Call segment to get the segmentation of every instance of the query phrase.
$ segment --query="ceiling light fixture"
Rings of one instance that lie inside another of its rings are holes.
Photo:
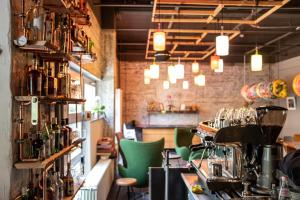
[[[258,53],[258,49],[256,46],[256,49],[255,54],[251,55],[251,71],[262,71],[263,60],[262,55]]]
[[[185,72],[184,65],[180,63],[180,57],[178,60],[178,64],[175,65],[176,77],[178,79],[184,79],[184,74]]]
[[[163,81],[163,89],[169,89],[169,81]]]
[[[218,69],[219,67],[219,63],[220,57],[216,55],[212,55],[214,56],[211,56],[211,60],[210,65],[211,63],[211,69],[214,70]]]
[[[205,86],[205,81],[206,83],[205,76],[201,71],[200,74],[198,76],[194,77],[194,81],[195,85],[201,86]]]
[[[218,65],[219,63],[218,69],[213,70],[217,73],[222,73],[224,68],[224,63],[223,59],[219,59]]]
[[[159,19],[158,27],[157,31],[154,32],[153,37],[153,49],[156,51],[165,51],[166,47],[166,33],[162,31],[161,31],[160,14],[160,9],[158,6],[159,12],[158,20]],[[158,5],[160,5],[159,3],[158,1]]]
[[[175,66],[171,65],[169,65],[168,68],[168,74],[169,80],[171,84],[175,84],[177,81],[176,75],[176,71]]]
[[[183,89],[185,90],[189,89],[189,82],[187,81],[183,81]]]
[[[155,63],[155,62],[154,60],[153,64],[150,65],[150,78],[153,79],[159,79],[159,65]]]
[[[198,73],[199,71],[199,70],[200,66],[199,68],[199,63],[195,61],[192,63],[192,73]]]

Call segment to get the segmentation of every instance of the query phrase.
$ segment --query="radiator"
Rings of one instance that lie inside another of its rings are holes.
[[[73,199],[78,200],[106,200],[110,190],[112,184],[114,179],[114,160],[108,159],[106,160],[99,160],[96,164],[88,174],[82,187],[78,192],[75,198]]]

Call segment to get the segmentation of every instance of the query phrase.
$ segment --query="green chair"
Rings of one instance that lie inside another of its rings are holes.
[[[189,147],[192,143],[192,140],[195,134],[190,131],[190,128],[175,128],[174,133],[175,150],[178,155],[180,155],[183,160],[191,162],[189,161],[196,159],[200,159],[202,155],[203,150],[199,150],[194,152],[191,151]],[[208,153],[207,152],[204,154],[204,158],[206,158],[208,157]]]
[[[121,166],[123,165],[118,165],[118,168],[120,176],[126,178],[126,177],[131,178],[135,178],[137,181],[136,187],[140,188],[147,187],[149,182],[148,180],[149,176],[148,174],[149,170],[149,167],[161,167],[163,159],[162,157],[162,153],[164,149],[164,138],[154,142],[137,142],[130,140],[122,139],[120,142],[120,146],[124,154],[125,160],[126,158],[127,167]]]

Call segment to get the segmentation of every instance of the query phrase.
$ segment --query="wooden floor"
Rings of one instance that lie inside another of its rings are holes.
[[[134,188],[135,196],[136,194],[136,199],[141,200],[149,200],[148,188]],[[185,167],[187,164],[187,162],[181,159],[170,159],[170,167]],[[113,186],[112,186],[109,194],[107,200],[117,200],[116,195],[117,197],[117,191],[118,187],[114,182]],[[126,187],[122,187],[120,191],[118,200],[126,200],[128,199],[127,194],[127,189]],[[131,194],[131,198],[129,199],[134,199]]]

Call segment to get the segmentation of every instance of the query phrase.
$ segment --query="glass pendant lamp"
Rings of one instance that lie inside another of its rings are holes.
[[[223,35],[223,26],[221,26],[221,35],[217,36],[216,39],[216,55],[221,56],[225,56],[229,55],[229,37],[227,35]]]
[[[163,81],[163,89],[169,89],[169,81]]]
[[[183,81],[183,89],[185,90],[189,89],[189,82],[187,81]]]
[[[176,71],[175,66],[171,65],[169,65],[168,68],[168,73],[169,81],[171,84],[175,84],[177,81],[176,75]]]
[[[155,63],[155,62],[154,60],[153,64],[150,65],[150,78],[153,79],[159,79],[159,65]]]
[[[258,53],[258,49],[256,46],[256,50],[255,54],[251,55],[251,71],[262,71],[262,67],[263,61],[262,55]]]
[[[206,83],[205,76],[205,75],[201,73],[195,77],[194,78],[195,85],[201,86],[205,86],[205,81]]]
[[[218,69],[219,67],[219,63],[220,57],[216,55],[212,55],[214,56],[211,56],[211,60],[210,65],[211,63],[211,69],[214,70]]]
[[[220,59],[219,61],[219,65],[218,69],[213,70],[217,73],[222,73],[224,68],[224,63],[223,59]]]
[[[199,63],[195,61],[192,63],[192,73],[198,73],[199,71],[199,70],[200,66],[199,68]]]
[[[166,33],[162,31],[161,31],[160,27],[160,23],[159,22],[157,31],[154,32],[153,37],[153,47],[155,51],[164,51],[166,47]]]
[[[184,79],[184,74],[185,72],[184,65],[180,63],[180,57],[178,60],[178,64],[175,65],[176,77],[178,79]]]

